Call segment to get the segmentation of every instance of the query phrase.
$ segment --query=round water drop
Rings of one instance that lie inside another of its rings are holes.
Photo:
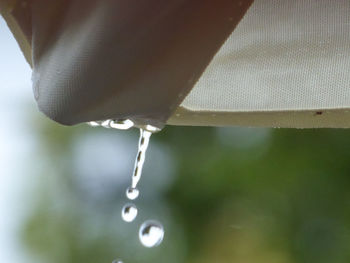
[[[90,121],[89,123],[88,121],[88,125],[90,125],[92,127],[97,127],[101,125],[97,122],[95,121]]]
[[[118,259],[115,260],[111,263],[122,263],[124,262]]]
[[[136,188],[129,187],[128,189],[127,187],[126,194],[127,198],[131,200],[132,200],[136,199],[139,195],[139,190]]]
[[[163,239],[164,235],[164,231],[163,227],[159,222],[151,220],[144,222],[141,226],[139,232],[139,239],[143,246],[148,247],[154,247],[160,245]]]
[[[132,222],[136,217],[138,212],[137,207],[133,204],[126,204],[122,209],[121,215],[123,220],[127,222]]]

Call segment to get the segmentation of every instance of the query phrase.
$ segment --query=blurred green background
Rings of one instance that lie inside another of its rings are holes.
[[[250,262],[255,263],[270,262],[350,262],[350,165],[349,161],[350,133],[346,130],[282,130],[235,128],[168,127],[152,137],[143,176],[140,183],[141,197],[135,202],[140,209],[136,223],[124,223],[120,218],[120,209],[125,201],[124,191],[129,182],[136,150],[138,131],[124,132],[84,126],[76,127],[61,127],[48,121],[36,124],[38,136],[41,140],[42,154],[46,156],[48,166],[36,194],[37,203],[23,226],[23,240],[33,253],[48,262],[111,262],[113,258],[121,258],[126,262]],[[142,221],[153,217],[164,223],[166,234],[164,241],[160,247],[153,249],[142,248],[137,239],[137,230]],[[128,155],[123,157],[113,156],[113,147]],[[128,167],[119,169],[118,165]],[[92,151],[88,155],[83,151]]]
[[[271,263],[350,262],[350,131],[325,129],[313,130],[184,127],[167,127],[159,133],[152,136],[142,178],[139,185],[140,197],[134,202],[139,209],[138,217],[132,224],[121,221],[120,210],[126,202],[125,189],[129,184],[137,149],[138,133],[136,129],[125,131],[89,127],[85,125],[66,127],[53,123],[38,112],[30,87],[30,70],[4,23],[0,19],[0,82],[4,86],[0,91],[0,165],[2,169],[0,179],[0,262],[21,263],[78,263],[109,263],[118,257],[126,263],[149,262],[186,263],[227,262],[250,263]],[[142,246],[138,240],[138,228],[147,218],[162,221],[165,229],[165,239],[159,247],[150,249]]]

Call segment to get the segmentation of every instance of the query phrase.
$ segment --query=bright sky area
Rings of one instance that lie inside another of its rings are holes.
[[[30,154],[35,146],[35,140],[30,132],[30,128],[27,124],[28,111],[34,111],[36,107],[31,88],[31,70],[24,58],[16,42],[12,36],[4,20],[0,16],[0,81],[1,85],[0,92],[0,165],[1,169],[0,178],[0,262],[19,263],[30,262],[29,258],[19,241],[19,226],[26,213],[26,204],[25,199],[27,187],[23,187],[30,182],[26,172],[26,163]]]

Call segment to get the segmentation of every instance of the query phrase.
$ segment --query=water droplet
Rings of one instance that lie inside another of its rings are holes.
[[[101,125],[97,122],[95,121],[91,121],[87,123],[89,124],[88,125],[92,127],[97,127]]]
[[[131,200],[132,200],[136,199],[139,195],[139,190],[136,188],[129,187],[128,189],[127,187],[126,194],[127,198]]]
[[[153,220],[151,220],[144,222],[141,226],[139,232],[139,238],[141,243],[146,247],[154,247],[160,245],[163,239],[164,235],[164,230],[162,225],[158,222]]]
[[[102,122],[101,125],[102,126],[105,128],[110,128],[110,126],[111,120],[106,120]]]
[[[126,204],[122,209],[121,216],[122,214],[122,219],[127,222],[132,222],[136,217],[138,212],[137,207],[133,204]]]
[[[141,127],[139,125],[140,131],[140,137],[138,147],[138,151],[135,162],[133,175],[132,176],[131,185],[126,191],[126,195],[128,199],[132,200],[136,199],[139,195],[139,191],[136,187],[141,177],[143,165],[145,160],[145,157],[149,142],[152,133],[160,131],[160,129],[151,125],[146,125]],[[154,247],[160,245],[163,239],[164,235],[164,230],[162,225],[158,222],[153,220],[149,220],[142,224],[139,230],[139,239],[143,246],[148,247]],[[134,126],[134,123],[130,120],[107,120],[103,121],[92,121],[87,124],[94,127],[99,126],[107,128],[112,128],[124,130],[128,129]],[[122,209],[121,215],[123,220],[127,222],[131,222],[137,217],[138,211],[135,205],[130,203],[125,205]],[[121,260],[117,259],[111,263],[123,263]]]
[[[146,125],[145,130],[152,133],[158,132],[162,129],[160,129],[157,127],[150,125]]]
[[[134,126],[134,122],[128,119],[124,120],[112,120],[110,123],[110,127],[113,128],[121,130],[126,130]]]
[[[124,262],[118,259],[115,260],[111,263],[122,263]]]

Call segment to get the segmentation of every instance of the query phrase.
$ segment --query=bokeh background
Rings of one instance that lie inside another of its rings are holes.
[[[249,263],[350,262],[350,131],[325,129],[312,130],[187,127],[168,127],[152,137],[143,175],[139,185],[140,197],[135,202],[139,209],[139,215],[132,224],[121,221],[120,210],[126,202],[125,189],[129,184],[137,148],[138,130],[120,131],[79,125],[74,127],[65,127],[54,123],[38,112],[31,89],[31,71],[4,22],[0,17],[0,262],[16,263],[78,263],[108,263],[117,258],[123,259],[124,263],[151,262],[183,263],[230,262]],[[147,219],[161,220],[165,228],[165,239],[159,247],[151,249],[145,248],[139,243],[137,235],[140,224]]]

